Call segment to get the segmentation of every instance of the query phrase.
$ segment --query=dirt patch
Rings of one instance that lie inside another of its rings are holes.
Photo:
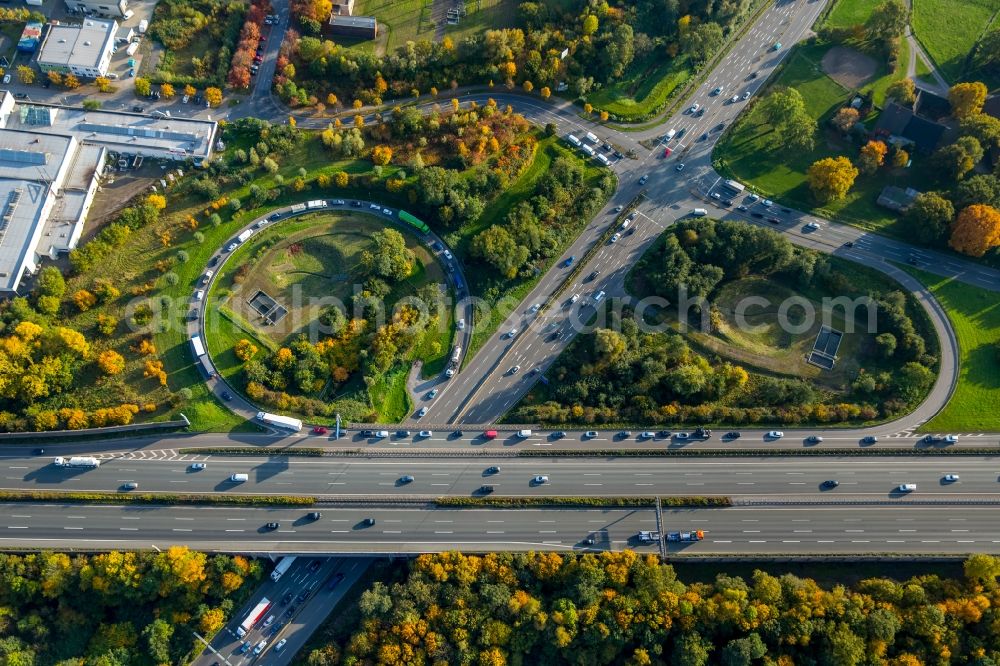
[[[824,72],[841,85],[850,90],[858,89],[866,82],[874,77],[878,68],[877,61],[870,57],[852,48],[840,46],[834,46],[828,50],[822,59],[821,65]]]

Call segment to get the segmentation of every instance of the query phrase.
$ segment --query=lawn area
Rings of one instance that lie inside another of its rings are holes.
[[[836,4],[823,24],[828,27],[843,28],[866,23],[873,9],[880,4],[881,0],[837,0]]]
[[[878,194],[885,185],[910,186],[923,190],[929,183],[929,174],[923,161],[917,157],[911,170],[883,170],[871,177],[860,176],[844,199],[821,206],[816,203],[806,183],[806,171],[812,163],[822,158],[846,155],[853,158],[858,148],[826,130],[825,123],[847,99],[851,93],[821,71],[820,65],[823,55],[829,47],[823,43],[798,46],[774,84],[796,89],[802,94],[808,113],[821,124],[813,151],[789,151],[774,142],[771,130],[753,109],[744,115],[717,145],[713,156],[718,167],[728,175],[750,185],[759,192],[787,204],[864,228],[902,237],[906,237],[906,231],[892,212],[874,204]],[[866,85],[865,89],[883,92],[894,77],[882,76]],[[875,122],[874,114],[866,122]]]
[[[964,80],[966,58],[972,48],[1000,10],[1000,4],[995,0],[912,0],[913,10],[911,19],[913,31],[946,79],[952,84]]]
[[[688,80],[692,74],[686,58],[682,57],[666,60],[657,55],[644,62],[635,64],[631,67],[623,80],[592,93],[586,100],[598,110],[608,111],[614,120],[629,121],[642,121],[661,108],[669,98],[671,94]]]
[[[512,27],[516,24],[516,17],[518,0],[465,0],[466,16],[462,17],[457,25],[447,24],[445,34],[457,43],[463,39],[490,29],[500,29]]]
[[[379,36],[375,42],[377,51],[390,52],[410,41],[417,41],[422,39],[433,40],[435,31],[432,22],[432,10],[433,0],[357,0],[354,10],[354,15],[375,16],[379,24]],[[373,42],[369,40],[360,43],[370,48]]]
[[[929,432],[1000,432],[1000,333],[1000,299],[996,293],[908,267],[903,267],[927,286],[946,310],[957,337],[960,353],[960,377],[954,394],[945,408],[921,428]]]

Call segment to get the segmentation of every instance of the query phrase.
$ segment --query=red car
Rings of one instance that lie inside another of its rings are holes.
[[[664,150],[664,158],[668,157],[672,154],[672,150],[668,147],[667,146]]]
[[[329,433],[328,428],[321,426],[317,426],[312,429],[312,433],[318,435],[324,435]]]

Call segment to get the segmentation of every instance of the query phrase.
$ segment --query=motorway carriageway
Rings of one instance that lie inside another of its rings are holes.
[[[468,552],[550,550],[599,551],[632,548],[642,552],[655,552],[655,546],[637,544],[637,531],[657,528],[653,509],[406,509],[324,508],[321,520],[307,521],[304,509],[267,509],[200,507],[73,506],[50,504],[1,504],[0,545],[22,548],[79,549],[164,548],[178,543],[209,551],[363,554],[433,552],[459,549]],[[857,507],[752,507],[663,510],[664,531],[702,529],[706,539],[694,544],[669,544],[671,554],[732,555],[872,553],[959,554],[974,552],[1000,553],[1000,507],[867,507],[862,514]],[[270,532],[262,527],[268,521],[281,522],[278,529]],[[377,522],[365,528],[360,521],[371,516]],[[592,547],[583,543],[589,536],[596,541]]]
[[[106,458],[99,468],[59,468],[48,457],[1,458],[2,488],[53,491],[117,491],[127,482],[138,482],[138,492],[308,495],[370,498],[472,496],[484,485],[492,485],[496,496],[593,496],[716,495],[835,500],[846,498],[904,501],[925,497],[989,499],[1000,503],[1000,461],[989,455],[912,457],[746,457],[724,458],[549,457],[513,458],[491,457],[430,458],[422,455],[407,458],[205,457],[206,470],[192,470],[190,460]],[[894,489],[902,483],[917,483],[917,491],[900,496]],[[234,473],[248,473],[249,481],[235,484],[228,479]],[[840,487],[825,491],[820,485],[827,479],[838,479]],[[546,483],[533,484],[535,475],[549,476]],[[952,483],[943,479],[947,474],[957,474],[961,479]],[[405,474],[415,479],[407,484],[400,481]],[[488,472],[493,465],[501,468],[499,473]]]

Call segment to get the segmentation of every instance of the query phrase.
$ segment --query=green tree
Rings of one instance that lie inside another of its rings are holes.
[[[723,32],[721,26],[713,22],[706,22],[698,25],[683,34],[680,41],[682,50],[696,63],[703,63],[720,51],[723,43]]]
[[[415,258],[413,252],[406,245],[406,241],[402,234],[394,229],[387,228],[372,234],[370,247],[362,252],[361,262],[367,273],[394,281],[401,281],[411,274]]]
[[[143,629],[142,633],[142,637],[145,642],[149,657],[157,663],[167,663],[171,661],[170,648],[170,641],[174,632],[174,626],[161,619],[156,619]]]
[[[505,228],[498,225],[493,225],[473,238],[470,249],[473,256],[481,258],[498,269],[506,278],[513,278],[521,267],[528,261],[530,254],[529,249],[523,245],[519,245],[513,235]]]
[[[148,79],[141,77],[137,77],[134,83],[136,95],[140,97],[146,97],[150,94],[151,88],[151,84]]]
[[[594,349],[595,353],[602,363],[612,364],[619,360],[627,352],[627,343],[625,337],[620,333],[611,329],[599,328],[594,333]]]
[[[938,171],[940,177],[956,181],[962,178],[969,172],[982,160],[984,153],[982,146],[976,138],[971,136],[962,136],[956,141],[937,150],[932,157],[933,162]]]
[[[893,82],[886,90],[886,98],[892,99],[905,106],[912,106],[916,99],[916,92],[915,85],[912,79],[908,78],[904,78]]]
[[[909,231],[913,232],[917,239],[925,243],[935,243],[943,240],[955,215],[955,210],[951,202],[935,192],[925,192],[919,194],[903,216]]]
[[[53,266],[47,266],[40,271],[35,282],[35,292],[36,296],[50,296],[58,299],[62,299],[66,291],[66,284],[62,272],[57,268]]]
[[[867,39],[878,40],[887,40],[900,37],[904,32],[909,22],[909,10],[902,0],[884,0],[874,8],[865,25]]]
[[[991,174],[976,174],[960,182],[956,188],[954,199],[956,207],[960,209],[975,204],[984,204],[1000,209],[1000,178]]]
[[[763,98],[758,106],[758,111],[771,127],[774,134],[771,142],[773,146],[783,146],[789,149],[811,150],[815,144],[816,121],[806,111],[804,99],[797,90],[790,88],[779,88]]]

